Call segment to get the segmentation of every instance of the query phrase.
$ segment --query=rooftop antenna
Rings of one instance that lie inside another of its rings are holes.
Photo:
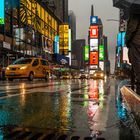
[[[94,16],[94,7],[95,6],[91,5],[91,16]]]

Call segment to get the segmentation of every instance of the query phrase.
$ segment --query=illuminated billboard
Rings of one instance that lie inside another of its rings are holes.
[[[95,52],[90,52],[90,65],[98,65],[98,52],[97,51]]]
[[[87,61],[89,60],[89,46],[85,46],[85,58],[84,56],[86,62]]]
[[[0,0],[0,24],[4,24],[4,0]]]
[[[98,26],[90,26],[90,38],[98,38]]]
[[[100,70],[104,70],[104,62],[103,61],[99,61],[99,67],[102,69]]]
[[[98,24],[98,16],[90,16],[90,24]]]
[[[98,51],[98,39],[90,39],[90,51]]]
[[[54,53],[59,53],[59,36],[55,36],[54,41]]]
[[[52,54],[53,52],[53,41],[45,36],[43,34],[42,37],[42,46],[44,51],[49,53]]]
[[[60,51],[59,49],[60,54],[67,55],[68,55],[70,47],[69,49],[69,32],[70,34],[69,29],[69,25],[67,24],[63,25],[59,25],[59,32],[60,40],[59,45]]]
[[[127,33],[123,32],[119,32],[118,34],[117,41],[117,45],[123,47],[125,46],[125,34]]]
[[[99,60],[103,61],[104,59],[104,46],[103,45],[99,45]]]

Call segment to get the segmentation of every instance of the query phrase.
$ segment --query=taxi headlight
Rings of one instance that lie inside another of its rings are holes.
[[[97,74],[94,74],[94,76],[97,76]]]
[[[9,70],[11,68],[7,67],[6,70]]]
[[[24,67],[20,67],[20,70],[23,70],[27,68],[27,66],[22,66]]]
[[[105,76],[103,75],[105,74],[101,74],[101,77]]]

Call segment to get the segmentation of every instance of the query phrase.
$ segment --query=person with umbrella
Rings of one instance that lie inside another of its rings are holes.
[[[138,13],[130,12],[129,17],[129,19],[127,23],[127,27],[125,39],[126,43],[126,45],[129,49],[128,50],[128,54],[129,60],[132,65],[132,69],[134,74],[135,80],[134,79],[132,76],[133,79],[131,80],[132,84],[132,88],[134,88],[134,83],[135,81],[136,88],[136,92],[139,96],[140,94],[140,13]]]

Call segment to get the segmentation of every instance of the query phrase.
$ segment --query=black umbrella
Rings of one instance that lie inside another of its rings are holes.
[[[118,8],[126,10],[132,12],[139,14],[140,14],[140,0],[113,0],[113,6]]]

